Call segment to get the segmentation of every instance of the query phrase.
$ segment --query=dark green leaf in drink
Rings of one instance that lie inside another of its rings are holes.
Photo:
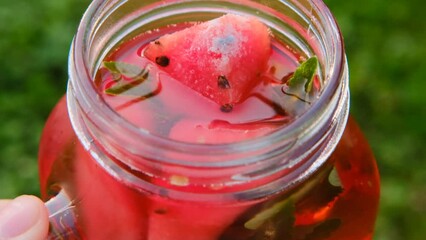
[[[313,87],[313,83],[314,77],[318,67],[318,57],[314,56],[303,62],[299,65],[291,77],[286,83],[287,86],[282,86],[281,90],[284,94],[295,97],[301,101],[308,103],[311,102],[305,97],[312,92]]]

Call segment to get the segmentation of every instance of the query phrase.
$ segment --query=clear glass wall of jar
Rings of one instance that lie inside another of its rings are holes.
[[[313,239],[371,239],[378,207],[379,191],[379,176],[373,155],[355,122],[348,116],[349,106],[348,73],[341,34],[333,17],[324,4],[318,0],[282,1],[155,1],[119,0],[106,1],[94,0],[84,15],[71,48],[69,64],[70,78],[66,97],[60,100],[48,119],[40,144],[40,176],[42,195],[51,213],[51,238],[60,237],[68,239],[216,240]],[[229,12],[257,17],[272,30],[273,35],[307,57],[318,56],[324,86],[321,96],[305,113],[280,129],[267,135],[246,141],[226,144],[190,144],[156,136],[137,128],[113,111],[101,97],[93,81],[95,75],[104,57],[120,43],[146,31],[153,30],[171,23],[190,21],[205,21]]]

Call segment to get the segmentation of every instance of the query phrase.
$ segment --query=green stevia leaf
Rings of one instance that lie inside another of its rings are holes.
[[[108,69],[111,73],[120,74],[121,74],[129,78],[138,78],[142,76],[146,73],[146,70],[136,65],[130,64],[124,62],[116,61],[103,61],[103,66]]]
[[[304,86],[304,90],[306,94],[307,93],[311,92],[314,76],[317,70],[318,64],[318,57],[314,56],[303,62],[298,66],[293,75],[287,82],[287,84],[289,87],[289,91],[292,91],[293,89],[297,90],[298,89],[302,86]]]

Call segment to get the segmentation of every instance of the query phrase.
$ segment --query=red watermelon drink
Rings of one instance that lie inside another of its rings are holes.
[[[70,239],[215,240],[371,239],[378,205],[379,179],[373,155],[356,124],[348,116],[347,70],[340,35],[326,7],[320,2],[288,1],[270,6],[252,1],[118,1],[112,2],[94,1],[83,18],[70,55],[70,79],[67,97],[62,99],[49,117],[40,145],[40,175],[42,194],[51,213],[51,237]]]

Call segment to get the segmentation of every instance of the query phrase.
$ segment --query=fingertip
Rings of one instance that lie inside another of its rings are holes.
[[[49,223],[47,210],[43,202],[37,197],[29,195],[24,195],[16,198],[5,205],[0,213],[0,239],[23,240],[31,239],[34,240],[42,240],[46,238],[48,231]]]

